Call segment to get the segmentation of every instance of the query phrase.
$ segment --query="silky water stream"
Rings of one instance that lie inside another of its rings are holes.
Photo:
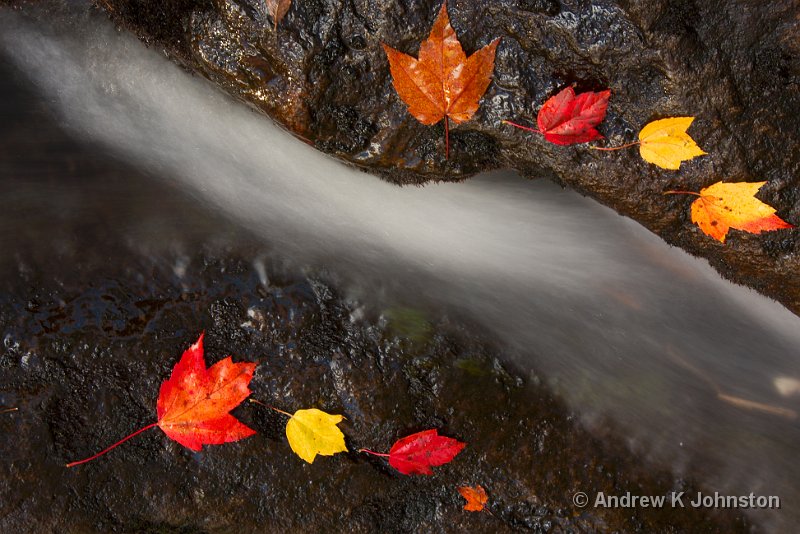
[[[587,199],[543,181],[528,182],[509,172],[492,173],[461,183],[399,188],[337,163],[286,134],[262,117],[100,19],[68,18],[50,26],[7,11],[0,13],[0,52],[25,77],[74,138],[165,181],[177,197],[188,198],[215,219],[232,220],[281,255],[289,265],[326,269],[335,276],[342,291],[366,302],[424,309],[444,309],[463,315],[501,339],[505,353],[520,369],[535,368],[591,429],[610,421],[625,434],[631,453],[697,477],[710,488],[724,494],[778,495],[783,509],[747,512],[767,529],[783,530],[800,518],[798,443],[800,319],[765,297],[726,282],[705,263],[668,246],[642,228]],[[5,176],[6,195],[31,202],[30,222],[35,228],[35,206],[80,194],[81,183],[47,183]],[[166,214],[180,204],[141,190],[136,198],[118,198],[118,191],[98,192],[97,206],[114,211],[136,202]],[[1,233],[6,251],[32,232],[5,226]],[[186,233],[201,236],[208,221],[183,220]],[[146,240],[170,239],[151,228]]]

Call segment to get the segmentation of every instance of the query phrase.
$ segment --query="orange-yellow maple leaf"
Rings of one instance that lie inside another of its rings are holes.
[[[458,124],[468,121],[478,109],[480,100],[490,84],[499,38],[485,46],[468,58],[463,50],[449,19],[445,0],[428,38],[421,44],[418,59],[398,51],[385,44],[382,45],[389,60],[394,87],[412,115],[423,124],[432,126],[445,118],[446,138],[449,134],[449,119]],[[449,139],[446,147],[449,154]]]
[[[757,199],[755,195],[766,182],[741,183],[724,183],[720,181],[703,189],[699,193],[684,191],[669,191],[665,194],[689,194],[699,197],[692,203],[691,210],[692,222],[696,223],[704,233],[723,243],[730,228],[741,230],[755,234],[767,231],[794,227],[774,214],[777,210]]]
[[[488,501],[488,497],[484,489],[479,484],[474,487],[464,486],[458,488],[459,492],[467,501],[463,509],[467,511],[472,511],[479,512],[484,510],[485,506]]]

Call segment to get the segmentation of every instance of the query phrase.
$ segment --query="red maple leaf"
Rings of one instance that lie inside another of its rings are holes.
[[[363,448],[359,451],[378,456],[388,457],[390,465],[400,472],[407,475],[416,474],[432,475],[431,467],[449,463],[467,444],[445,436],[440,436],[435,428],[419,432],[400,439],[392,446],[388,454],[374,452]]]
[[[505,120],[505,123],[525,130],[543,134],[546,140],[557,145],[569,145],[589,142],[603,137],[594,127],[602,122],[605,116],[610,96],[610,90],[598,92],[587,92],[576,95],[572,87],[567,87],[556,95],[547,100],[539,112],[537,118],[538,130],[519,125]]]
[[[97,454],[86,459],[66,464],[70,467],[95,459],[142,432],[156,426],[160,427],[168,437],[195,451],[200,451],[203,444],[219,444],[236,441],[255,434],[253,430],[241,423],[228,412],[240,404],[250,393],[248,385],[256,368],[256,363],[233,363],[230,356],[207,368],[204,362],[203,333],[197,342],[184,352],[180,360],[173,369],[171,377],[162,383],[157,404],[157,421],[131,434]]]
[[[162,383],[157,404],[158,425],[169,437],[192,450],[199,451],[203,444],[218,444],[235,441],[253,435],[255,431],[242,424],[228,412],[240,404],[250,393],[248,385],[253,375],[256,363],[233,363],[230,355],[206,370],[202,345],[203,333],[197,342],[184,353],[180,361],[174,368],[170,379]]]

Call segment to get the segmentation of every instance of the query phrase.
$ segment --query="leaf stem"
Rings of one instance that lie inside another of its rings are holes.
[[[73,462],[66,464],[66,467],[70,468],[90,461],[95,459],[103,455],[130,439],[145,431],[150,429],[158,425],[158,422],[155,422],[129,435],[105,449],[98,453],[88,458],[79,461]]]
[[[675,194],[682,194],[691,195],[699,197],[703,196],[699,193],[690,191],[676,190],[670,190],[662,193],[662,195]]]
[[[16,407],[11,407],[13,408],[9,408],[1,410],[0,409],[0,414],[10,413],[11,412],[18,411],[18,408]]]
[[[390,455],[391,454],[381,453],[376,452],[368,449],[363,448],[358,450],[359,453],[367,453],[376,456],[385,457],[389,457]]]
[[[445,129],[446,151],[446,160],[449,160],[450,147],[449,140],[449,117],[445,115]]]
[[[519,124],[510,121],[504,120],[503,119],[502,123],[521,129],[527,131],[543,135],[544,134],[540,130],[529,127],[523,126]]]
[[[249,401],[256,404],[269,408],[288,417],[292,418],[294,416],[293,415],[285,411],[284,411],[262,402],[255,399],[250,398]]]
[[[635,141],[615,147],[605,147],[589,146],[588,148],[593,150],[604,151],[616,151],[625,149],[633,146],[640,145],[642,141]]]

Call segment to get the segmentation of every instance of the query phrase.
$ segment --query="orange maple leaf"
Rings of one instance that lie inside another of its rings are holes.
[[[173,369],[171,377],[162,383],[157,404],[157,421],[131,434],[100,452],[88,458],[67,464],[70,467],[91,461],[144,431],[157,426],[161,428],[167,436],[194,451],[200,451],[203,444],[219,444],[236,441],[257,433],[227,413],[240,404],[250,393],[248,385],[256,367],[256,363],[233,363],[230,356],[207,368],[204,362],[203,333],[196,342],[184,352],[180,360]]]
[[[692,203],[691,210],[692,222],[696,223],[704,233],[723,243],[730,228],[737,229],[756,234],[766,231],[795,227],[775,215],[775,209],[757,199],[755,195],[766,182],[741,183],[724,183],[720,181],[697,192],[685,191],[668,191],[663,194],[687,194],[699,197]]]
[[[488,497],[484,489],[479,484],[474,487],[464,486],[458,488],[459,492],[467,501],[463,509],[469,511],[479,512],[484,510],[485,506],[488,501]]]
[[[468,58],[464,52],[449,19],[445,0],[428,38],[421,44],[418,59],[393,49],[384,43],[383,47],[388,58],[394,86],[401,99],[407,104],[409,112],[422,124],[431,125],[445,119],[446,153],[449,158],[449,119],[458,124],[468,121],[478,109],[480,100],[491,82],[498,39],[485,46]]]

